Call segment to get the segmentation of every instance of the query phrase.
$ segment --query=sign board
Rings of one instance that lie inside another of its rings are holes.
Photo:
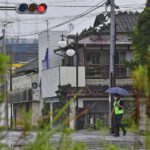
[[[54,103],[59,102],[59,98],[55,97],[56,98],[46,98],[45,101],[47,103]]]

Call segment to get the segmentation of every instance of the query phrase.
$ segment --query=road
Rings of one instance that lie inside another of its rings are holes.
[[[88,150],[101,150],[105,148],[103,147],[107,147],[108,148],[110,144],[114,144],[118,146],[122,149],[127,149],[127,150],[131,149],[136,150],[144,150],[144,136],[138,136],[137,134],[133,133],[128,133],[125,137],[121,136],[116,138],[111,135],[107,134],[101,134],[100,132],[94,131],[79,131],[71,134],[72,141],[75,142],[83,142],[85,143]],[[1,141],[2,144],[6,144],[10,147],[11,147],[15,146],[16,148],[14,149],[18,150],[21,144],[25,145],[30,141],[34,141],[35,138],[37,134],[37,132],[31,132],[24,138],[18,142],[18,139],[20,139],[21,133],[21,132],[12,131],[10,132],[3,132],[4,137]],[[60,138],[60,133],[57,133],[53,135],[51,140],[52,140],[54,144],[58,142]]]

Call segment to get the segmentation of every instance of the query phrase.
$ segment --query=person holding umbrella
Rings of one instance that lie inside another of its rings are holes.
[[[120,127],[121,128],[123,132],[123,136],[127,135],[126,134],[126,131],[123,124],[122,125],[122,120],[124,112],[124,104],[120,97],[121,96],[117,93],[115,93],[114,96],[114,100],[112,112],[111,116],[115,117],[114,118],[114,123],[115,123],[114,127],[115,129],[114,132],[115,130],[115,135],[113,136],[118,137],[120,136],[119,131]]]
[[[120,136],[119,131],[120,127],[121,128],[123,132],[123,136],[127,135],[126,134],[126,131],[123,124],[122,125],[122,120],[124,112],[124,104],[120,97],[120,95],[126,96],[124,95],[129,95],[129,93],[126,89],[119,87],[111,87],[105,91],[107,93],[114,94],[114,101],[112,110],[111,117],[114,117],[114,122],[115,134],[116,138],[118,136]]]

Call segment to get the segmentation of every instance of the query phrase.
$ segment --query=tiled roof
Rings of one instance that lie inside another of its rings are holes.
[[[16,74],[24,73],[33,72],[37,72],[38,70],[38,59],[34,59],[34,60],[23,66],[17,69],[16,70]]]
[[[140,13],[136,12],[118,12],[116,15],[116,32],[119,33],[131,33],[129,32],[133,31],[133,29],[137,23]],[[98,15],[97,15],[94,23],[94,27],[90,28],[86,30],[83,30],[81,33],[81,35],[88,35],[92,33],[98,34],[101,33],[105,34],[110,32],[110,23],[106,25],[106,24],[103,23],[107,22],[107,18],[111,18],[109,17],[110,15],[105,16],[105,14],[100,14]],[[100,25],[103,25],[99,31],[98,33],[95,29],[95,27],[96,27]]]
[[[108,95],[109,94],[104,92],[109,88],[108,86],[96,85],[87,85],[87,86],[83,88],[79,88],[80,91],[81,89],[81,93],[79,97],[107,97]],[[133,95],[134,94],[134,90],[133,86],[129,85],[126,85],[122,86],[118,86],[124,88],[128,91],[130,95]],[[70,96],[74,96],[76,92],[76,89],[75,88],[71,88],[68,92],[68,94],[66,95]]]

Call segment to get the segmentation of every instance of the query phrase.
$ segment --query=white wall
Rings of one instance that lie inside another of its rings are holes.
[[[49,31],[47,35],[47,32],[42,32],[39,36],[39,47],[38,51],[39,50],[38,54],[39,56],[38,55],[39,61],[39,77],[41,77],[42,64],[42,60],[43,61],[45,57],[46,49],[49,48],[49,64],[50,68],[53,68],[61,65],[61,64],[63,57],[59,56],[54,53],[54,49],[57,49],[58,47],[58,41],[62,40],[61,39],[60,35],[65,34],[63,35],[67,35],[68,31]],[[47,38],[48,37],[50,38]]]
[[[76,67],[67,67],[61,66],[60,69],[60,85],[64,85],[69,83],[73,86],[71,87],[76,87]],[[78,86],[81,87],[85,87],[85,67],[83,67],[79,66],[78,69]]]
[[[0,126],[4,126],[5,124],[5,103],[1,103],[0,106]]]
[[[63,85],[70,84],[73,86],[71,87],[76,87],[76,67],[66,67],[62,66],[60,67],[52,68],[47,70],[43,70],[41,75],[42,75],[41,85],[42,87],[42,98],[47,98],[56,96],[55,90],[56,92],[58,89],[58,85]],[[85,67],[81,66],[77,69],[79,69],[78,82],[79,80],[78,86],[81,87],[85,87]]]
[[[5,120],[6,122],[5,115],[5,103],[0,103],[0,127],[3,126],[1,127],[5,127],[6,123]],[[8,104],[8,121],[9,119],[8,123],[10,126],[11,112],[11,106],[9,102]]]
[[[32,82],[38,82],[38,74],[34,74],[32,75],[24,75],[16,77],[13,77],[12,80],[12,88],[13,92],[15,90],[21,90],[31,88]]]
[[[28,88],[31,88],[31,78],[29,76],[25,75],[17,77],[13,77],[12,80],[12,88],[13,92],[15,90],[20,90]]]
[[[51,97],[57,96],[56,95],[55,91],[58,90],[59,80],[59,67],[55,67],[57,68],[54,68],[42,71],[41,77],[42,76],[41,82],[42,92],[42,98],[46,98]]]

